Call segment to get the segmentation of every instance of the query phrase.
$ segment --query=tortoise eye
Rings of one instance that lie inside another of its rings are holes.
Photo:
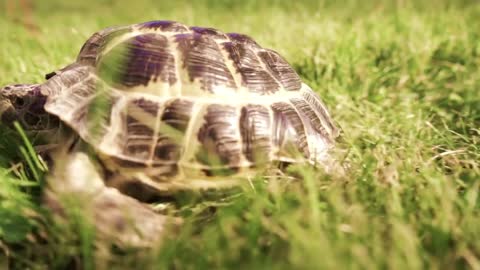
[[[14,102],[14,105],[17,107],[23,107],[25,104],[25,100],[22,98],[16,98]]]

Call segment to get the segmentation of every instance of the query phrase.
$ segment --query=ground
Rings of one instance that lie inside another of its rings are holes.
[[[200,200],[184,197],[177,213],[186,219],[178,234],[161,247],[148,251],[121,251],[109,256],[94,252],[92,246],[93,233],[80,216],[73,218],[70,226],[53,226],[46,211],[39,204],[45,170],[21,135],[0,137],[0,267],[39,269],[132,267],[194,269],[222,268],[293,269],[387,269],[480,269],[480,19],[479,1],[345,1],[341,2],[319,1],[215,1],[211,0],[183,1],[126,0],[36,1],[31,8],[23,9],[13,1],[5,0],[13,5],[0,12],[0,85],[18,82],[41,82],[45,74],[73,61],[83,42],[94,32],[107,26],[161,19],[176,20],[190,25],[211,26],[230,32],[240,32],[253,36],[261,45],[276,49],[291,63],[301,76],[325,101],[342,132],[334,156],[346,169],[345,173],[327,172],[303,166],[290,169],[290,174],[302,179],[291,181],[272,180],[267,185],[259,175],[251,189],[219,200]]]

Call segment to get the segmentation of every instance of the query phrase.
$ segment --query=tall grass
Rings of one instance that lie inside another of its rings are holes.
[[[117,255],[107,256],[92,253],[90,242],[82,239],[83,226],[53,227],[39,205],[41,186],[31,168],[37,166],[17,149],[28,149],[19,135],[9,136],[13,141],[5,141],[1,127],[0,212],[0,262],[18,268],[116,267],[201,269],[216,268],[364,269],[377,268],[408,269],[440,268],[445,269],[480,269],[480,201],[479,196],[480,172],[480,6],[477,1],[342,1],[304,1],[300,3],[287,1],[166,1],[89,1],[38,1],[33,8],[33,19],[41,33],[31,33],[15,20],[15,14],[0,16],[0,59],[0,85],[15,82],[41,82],[45,74],[73,61],[84,40],[92,33],[107,26],[159,19],[169,19],[249,34],[261,44],[278,50],[292,64],[302,77],[326,102],[334,118],[343,130],[335,156],[347,169],[345,174],[330,174],[304,166],[289,169],[303,180],[286,181],[282,178],[254,182],[254,186],[239,194],[216,200],[187,197],[177,197],[177,211],[186,221],[180,232],[158,249],[138,252],[119,251]],[[13,164],[27,165],[27,170],[20,169]]]

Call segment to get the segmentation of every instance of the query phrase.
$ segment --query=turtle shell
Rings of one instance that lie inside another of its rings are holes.
[[[181,181],[188,184],[194,178],[200,186],[214,178],[233,178],[275,162],[296,162],[300,161],[321,162],[328,158],[327,152],[338,132],[325,106],[320,99],[300,78],[287,61],[274,50],[263,48],[248,36],[234,33],[223,33],[213,28],[189,27],[173,21],[153,21],[129,26],[109,28],[94,34],[83,46],[75,63],[62,70],[47,81],[42,90],[49,96],[45,108],[73,128],[83,139],[94,147],[110,170],[137,177],[157,187]]]

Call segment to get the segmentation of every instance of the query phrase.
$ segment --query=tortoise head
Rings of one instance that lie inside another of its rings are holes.
[[[53,129],[58,128],[59,122],[57,118],[47,113],[44,109],[44,107],[47,97],[41,93],[41,89],[39,84],[17,84],[13,85],[8,85],[0,89],[0,122],[10,126],[12,126],[15,121],[19,122],[26,131],[30,133],[40,133],[44,131],[48,131]]]

